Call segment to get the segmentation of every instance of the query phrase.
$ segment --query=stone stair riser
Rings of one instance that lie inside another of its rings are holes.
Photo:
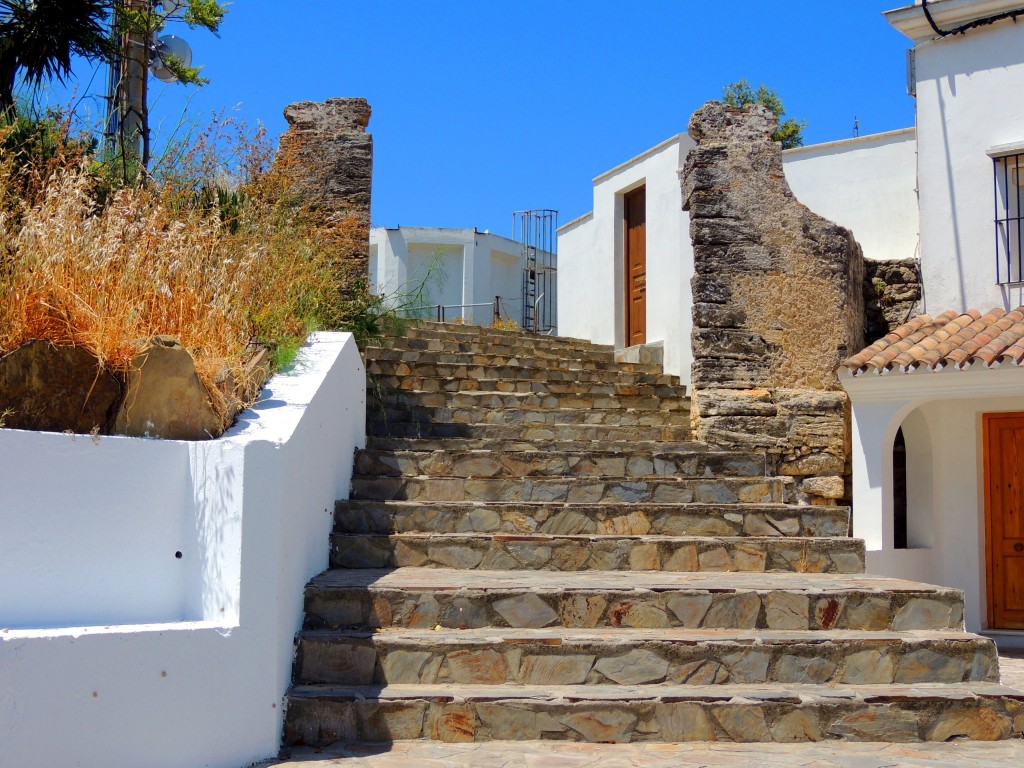
[[[494,368],[514,367],[535,370],[547,370],[568,371],[579,370],[590,371],[613,370],[629,373],[660,375],[664,373],[660,365],[637,363],[615,363],[592,357],[562,357],[549,355],[541,357],[490,352],[481,353],[422,351],[407,351],[399,349],[367,348],[364,352],[364,358],[368,372],[372,375],[379,371],[373,367],[376,362],[392,362],[396,363]]]
[[[962,629],[963,601],[959,594],[886,592],[866,594],[837,585],[832,589],[811,594],[791,591],[631,590],[600,590],[570,589],[554,592],[463,589],[456,592],[408,588],[404,590],[369,588],[311,586],[307,588],[306,609],[307,628],[409,627],[479,628],[484,627],[542,628],[555,625],[572,628],[616,627],[639,628],[677,627],[694,629],[867,630],[925,630]]]
[[[449,394],[466,393],[493,393],[550,395],[559,397],[568,396],[602,396],[660,398],[685,398],[685,390],[671,387],[616,382],[560,381],[555,382],[543,380],[515,381],[496,379],[452,379],[405,377],[381,377],[368,382],[367,391],[370,397],[380,401],[383,395],[391,395],[405,393]]]
[[[444,349],[468,343],[507,346],[523,349],[531,349],[535,348],[553,350],[566,349],[583,350],[597,354],[614,354],[614,346],[605,344],[597,344],[584,339],[546,335],[533,335],[516,331],[508,331],[477,326],[458,326],[448,323],[434,323],[432,320],[430,325],[410,328],[402,337],[392,340],[403,341],[414,346],[423,343],[431,345],[442,344]]]
[[[513,451],[443,451],[424,452],[365,449],[356,452],[355,472],[362,475],[484,478],[547,477],[614,477],[621,478],[672,477],[711,478],[722,476],[752,477],[767,473],[764,455],[733,453],[645,453],[637,450],[626,455],[595,452]]]
[[[559,501],[570,503],[627,503],[631,502],[684,503],[697,502],[727,504],[784,502],[791,488],[785,478],[723,478],[718,480],[657,478],[640,479],[565,478],[485,479],[419,477],[415,478],[367,476],[355,475],[352,481],[352,498],[374,500],[552,502]]]
[[[386,408],[469,409],[527,408],[553,410],[608,410],[661,411],[690,413],[688,404],[680,398],[636,395],[580,394],[561,395],[526,393],[465,392],[411,392],[382,392],[376,399],[376,406]],[[368,411],[374,410],[374,404],[368,404]]]
[[[514,366],[493,367],[437,364],[386,360],[370,360],[366,366],[369,377],[368,385],[399,389],[409,388],[409,380],[418,385],[410,388],[423,390],[425,382],[473,382],[478,384],[485,381],[509,382],[584,383],[614,385],[668,387],[681,393],[686,391],[678,377],[665,374],[636,372],[624,372],[617,369],[601,368],[571,370],[553,366],[545,368]]]
[[[429,419],[409,421],[406,413],[390,418],[370,414],[367,426],[368,434],[373,437],[394,437],[404,439],[496,439],[546,441],[618,442],[659,440],[672,441],[686,441],[692,436],[689,422],[676,424],[635,424],[614,424],[610,425],[594,424],[550,423],[524,421],[520,417],[510,424],[451,422],[433,422]]]
[[[629,505],[491,504],[482,503],[440,504],[350,500],[337,502],[335,513],[335,531],[343,533],[486,533],[512,535],[544,534],[559,535],[621,535],[831,537],[846,536],[849,525],[849,509],[842,507],[804,507],[712,505]]]
[[[340,741],[385,741],[422,738],[443,741],[536,740],[552,739],[599,743],[717,741],[754,742],[785,742],[833,740],[910,742],[951,740],[955,738],[994,739],[1021,735],[1023,705],[1013,699],[973,699],[951,703],[943,699],[899,701],[881,696],[867,701],[824,699],[802,703],[798,700],[757,702],[731,701],[574,701],[570,702],[506,700],[456,701],[444,698],[379,702],[353,700],[292,698],[285,726],[285,744],[321,746]]]
[[[689,643],[647,641],[638,643],[581,641],[541,642],[526,638],[502,642],[489,638],[459,642],[458,638],[433,643],[390,640],[386,633],[363,638],[335,637],[310,633],[300,638],[296,667],[298,683],[355,685],[394,684],[641,685],[809,684],[830,685],[885,685],[894,683],[998,681],[998,661],[992,645],[979,638],[950,641],[892,639],[759,643],[724,640]]]
[[[464,340],[448,343],[442,339],[415,339],[405,338],[392,340],[389,344],[389,349],[410,352],[432,352],[442,354],[495,355],[531,359],[569,359],[580,358],[592,360],[610,365],[614,365],[614,355],[610,350],[597,348],[584,344],[522,344],[507,340],[484,340],[478,339]]]
[[[427,407],[423,406],[377,407],[371,404],[367,413],[368,427],[406,423],[427,427],[436,424],[548,426],[569,425],[574,428],[589,426],[609,426],[650,427],[652,432],[636,431],[640,439],[651,440],[658,433],[655,428],[669,426],[683,427],[688,436],[690,421],[689,411],[586,409],[561,409],[489,407]]]
[[[460,453],[487,451],[505,453],[546,453],[612,455],[621,456],[635,454],[702,454],[715,453],[707,444],[684,440],[672,441],[648,440],[614,441],[578,440],[538,440],[451,438],[419,438],[377,437],[369,436],[365,450],[390,453],[402,451]],[[771,467],[773,473],[777,474],[772,464],[761,454],[758,458],[759,466]]]
[[[487,570],[625,571],[644,570],[680,572],[745,572],[862,573],[864,569],[864,547],[862,541],[850,539],[691,539],[681,538],[653,541],[648,538],[586,537],[392,536],[337,534],[332,537],[330,564],[334,568],[375,568],[408,567],[471,568]]]

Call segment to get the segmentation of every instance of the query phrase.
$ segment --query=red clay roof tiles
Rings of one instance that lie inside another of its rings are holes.
[[[1005,363],[1020,365],[1024,360],[1024,306],[1010,311],[993,309],[983,315],[975,309],[959,314],[949,310],[934,318],[924,314],[916,317],[844,362],[842,366],[855,375],[871,371],[878,373],[892,371],[910,372],[924,366],[932,370],[950,367],[964,368],[979,362],[989,367]]]

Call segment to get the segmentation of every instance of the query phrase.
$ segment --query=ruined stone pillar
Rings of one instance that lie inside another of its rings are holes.
[[[689,211],[695,263],[693,282],[693,422],[698,438],[722,446],[768,450],[781,474],[795,476],[799,487],[813,500],[846,496],[840,478],[848,473],[849,433],[846,398],[835,375],[838,363],[861,348],[863,339],[863,256],[850,231],[818,216],[796,200],[784,176],[780,145],[770,139],[778,121],[767,109],[758,105],[740,108],[709,101],[692,116],[688,131],[698,145],[688,154],[681,176],[684,210]]]
[[[289,180],[289,193],[304,205],[318,223],[329,228],[345,228],[338,268],[345,276],[346,293],[360,286],[364,291],[368,280],[368,243],[370,220],[372,164],[372,137],[366,130],[372,112],[368,102],[361,98],[333,98],[323,102],[304,101],[289,105],[283,113],[290,127],[281,138],[276,166]]]

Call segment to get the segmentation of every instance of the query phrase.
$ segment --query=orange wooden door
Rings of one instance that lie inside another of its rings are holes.
[[[1024,413],[1002,413],[983,415],[986,487],[986,536],[989,627],[993,628],[1024,629]]]
[[[626,347],[646,342],[646,198],[645,187],[641,187],[624,195],[625,223],[626,308]]]

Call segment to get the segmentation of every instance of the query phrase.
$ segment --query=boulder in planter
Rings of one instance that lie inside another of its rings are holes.
[[[219,436],[225,430],[225,419],[213,407],[210,394],[196,373],[194,361],[187,349],[169,336],[155,336],[141,344],[127,377],[125,396],[116,417],[113,432],[123,435],[182,440],[203,440]]]
[[[81,347],[56,346],[45,340],[34,340],[0,357],[0,414],[4,414],[3,423],[6,428],[84,434],[109,432],[121,397],[122,382],[90,352]]]

